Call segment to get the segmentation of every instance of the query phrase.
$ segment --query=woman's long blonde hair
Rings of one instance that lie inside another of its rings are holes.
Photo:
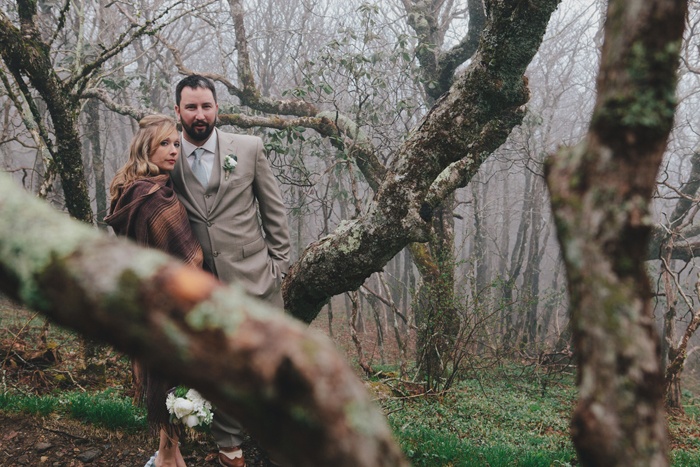
[[[118,170],[110,185],[110,198],[115,200],[122,188],[139,179],[157,175],[161,172],[158,167],[149,160],[155,152],[159,142],[167,138],[172,132],[177,130],[176,121],[171,117],[160,114],[146,116],[139,121],[139,129],[130,144],[129,157],[127,163]]]

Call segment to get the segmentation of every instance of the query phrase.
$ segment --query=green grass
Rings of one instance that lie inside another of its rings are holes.
[[[115,390],[108,390],[96,393],[78,392],[66,392],[53,395],[35,395],[5,392],[0,394],[0,410],[7,412],[26,413],[46,416],[53,413],[65,415],[77,420],[89,423],[93,425],[114,430],[118,429],[131,432],[146,429],[145,412],[143,408],[134,406],[129,398],[118,395]]]
[[[0,393],[0,407],[3,411],[10,412],[19,412],[45,416],[55,412],[59,408],[60,404],[59,400],[55,397],[51,396],[40,396],[18,395],[7,393]]]
[[[502,372],[493,372],[480,378],[465,381],[441,397],[420,397],[409,399],[386,399],[382,401],[395,437],[415,467],[465,466],[542,467],[578,465],[576,454],[569,435],[569,418],[575,402],[576,394],[572,377],[560,377],[551,380],[543,392],[542,376],[526,375],[506,375]],[[671,459],[673,467],[700,466],[700,455],[694,444],[686,441],[682,449],[672,451]],[[698,428],[694,421],[691,429],[686,423],[685,428],[697,433]]]
[[[134,406],[130,398],[118,396],[114,391],[108,390],[96,394],[91,394],[80,392],[71,394],[67,397],[69,413],[73,418],[110,429],[135,430],[146,428],[144,408]]]

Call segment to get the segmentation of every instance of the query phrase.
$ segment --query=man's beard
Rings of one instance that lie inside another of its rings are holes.
[[[196,128],[196,123],[191,126],[186,124],[183,120],[181,122],[183,130],[190,138],[192,140],[200,142],[207,140],[213,131],[215,127],[216,120],[210,124],[207,124],[205,128]]]

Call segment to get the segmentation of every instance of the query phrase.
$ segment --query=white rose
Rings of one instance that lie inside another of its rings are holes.
[[[190,400],[198,407],[203,405],[205,401],[199,392],[193,389],[189,389],[186,395],[186,398]]]
[[[192,428],[198,425],[199,423],[199,418],[195,415],[187,415],[182,421],[186,426]]]
[[[175,395],[173,393],[169,393],[167,396],[166,401],[166,407],[169,413],[173,413],[173,406],[176,399]]]
[[[194,408],[194,404],[190,401],[183,398],[179,398],[174,401],[173,408],[174,412],[177,418],[181,419],[186,416],[190,414]]]

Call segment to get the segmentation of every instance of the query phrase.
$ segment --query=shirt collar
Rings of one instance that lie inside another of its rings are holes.
[[[214,128],[214,130],[210,136],[205,143],[200,146],[197,146],[182,138],[181,139],[182,148],[181,146],[182,153],[185,157],[189,157],[196,148],[200,147],[213,154],[216,154],[217,149],[218,133],[217,135],[218,129]]]

